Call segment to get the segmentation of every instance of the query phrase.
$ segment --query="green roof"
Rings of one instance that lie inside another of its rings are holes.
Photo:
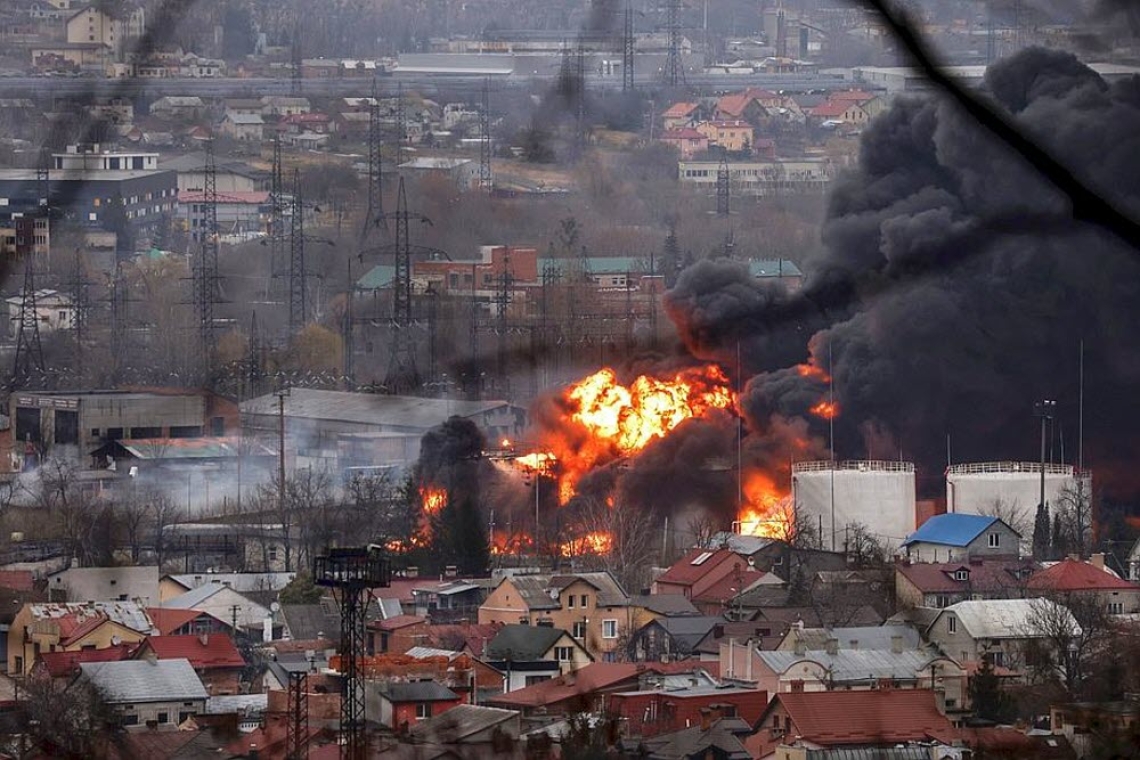
[[[390,286],[395,276],[395,267],[391,265],[377,265],[370,270],[357,280],[357,288],[364,290],[374,290],[384,288]]]

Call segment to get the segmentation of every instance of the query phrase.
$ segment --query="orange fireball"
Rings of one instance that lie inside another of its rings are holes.
[[[431,515],[436,513],[442,509],[447,503],[447,493],[445,489],[435,487],[423,486],[419,490],[421,506],[425,514]]]
[[[738,516],[739,532],[743,535],[760,536],[788,541],[792,534],[794,522],[793,508],[789,496],[776,487],[772,479],[763,473],[755,472],[746,475],[743,490],[744,503]]]
[[[827,400],[822,400],[810,408],[811,413],[825,420],[831,420],[835,418],[839,415],[840,409],[838,402]]]

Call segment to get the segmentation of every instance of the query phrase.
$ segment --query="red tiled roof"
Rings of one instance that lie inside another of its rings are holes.
[[[0,588],[18,591],[32,591],[34,584],[33,573],[29,570],[4,570],[0,572]]]
[[[746,588],[764,576],[763,572],[751,569],[743,569],[738,573],[730,573],[693,598],[693,601],[714,601],[722,603],[738,595]]]
[[[198,610],[188,609],[179,609],[159,607],[148,607],[146,610],[159,634],[164,636],[169,635],[181,628],[200,616],[209,614]]]
[[[680,118],[689,116],[698,108],[697,104],[686,102],[678,102],[669,107],[663,114],[663,118]]]
[[[1026,584],[1028,588],[1036,590],[1071,591],[1116,590],[1138,590],[1138,586],[1115,576],[1087,562],[1070,559],[1065,559],[1030,576]]]
[[[380,630],[389,631],[396,630],[415,625],[428,623],[427,618],[413,615],[400,615],[390,618],[381,620],[377,620],[370,623],[370,627]]]
[[[740,558],[733,552],[726,549],[721,549],[710,551],[698,548],[690,551],[656,579],[658,583],[687,586],[692,585],[705,575],[711,569],[733,558]],[[709,557],[699,564],[692,564],[702,553],[708,553]]]
[[[476,657],[482,657],[485,645],[494,639],[502,624],[487,624],[461,623],[459,624],[434,624],[427,627],[423,635],[423,645],[442,649],[453,650],[465,648]]]
[[[128,660],[138,646],[121,644],[100,649],[88,649],[66,652],[41,652],[39,658],[47,672],[52,678],[58,678],[70,675],[78,669],[81,663],[89,663]]]
[[[829,100],[817,106],[811,110],[812,116],[828,118],[842,116],[852,104],[848,102]]]
[[[953,736],[955,729],[949,720],[938,712],[933,690],[902,690],[884,689],[868,691],[845,691],[782,693],[776,695],[768,709],[769,713],[778,700],[792,720],[796,733],[807,742],[828,746],[860,744],[891,744]]]
[[[187,659],[195,669],[221,668],[244,668],[245,662],[230,637],[224,634],[157,636],[147,638],[139,652],[152,651],[158,659]]]
[[[682,128],[684,129],[666,130],[661,134],[659,139],[664,140],[677,140],[696,139],[700,140],[707,139],[705,135],[693,128]]]
[[[1021,585],[1017,573],[1035,570],[1037,565],[1030,560],[995,559],[978,562],[928,563],[896,564],[896,571],[923,593],[955,593],[999,591]],[[960,581],[954,579],[954,571],[961,569],[969,571],[968,580]]]
[[[829,97],[834,101],[846,101],[861,104],[875,98],[875,95],[861,90],[846,90],[842,91],[832,92]]]
[[[493,706],[536,707],[553,705],[575,697],[580,697],[605,689],[636,681],[643,673],[669,674],[691,672],[698,669],[709,671],[708,663],[696,661],[681,661],[669,663],[617,663],[595,662],[571,673],[498,696],[484,700],[486,704]]]

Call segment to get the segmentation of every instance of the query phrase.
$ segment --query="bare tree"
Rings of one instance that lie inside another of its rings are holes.
[[[1020,504],[1017,500],[1009,501],[997,497],[988,503],[982,505],[979,509],[979,514],[984,516],[993,517],[1000,519],[1016,531],[1024,541],[1031,536],[1033,529],[1033,519],[1028,508]]]
[[[1088,685],[1085,678],[1093,658],[1109,644],[1112,628],[1106,605],[1102,603],[1098,595],[1078,592],[1059,592],[1047,594],[1033,601],[1025,623],[1027,644],[1023,653],[1025,667],[1036,677],[1045,682],[1056,681],[1063,687],[1071,698],[1080,698]]]
[[[71,681],[44,676],[31,676],[23,682],[23,705],[27,722],[27,732],[35,743],[51,752],[53,756],[74,757],[99,757],[100,746],[109,733],[108,728],[117,722],[116,712],[107,703],[97,688],[81,677]]]
[[[714,537],[724,529],[714,516],[706,512],[701,512],[692,516],[685,525],[686,533],[693,538],[691,547],[709,549],[713,548]]]
[[[611,506],[597,498],[583,498],[578,507],[578,522],[570,532],[579,543],[586,542],[579,553],[596,554],[599,566],[613,574],[626,589],[635,591],[647,585],[650,567],[656,555],[656,549],[653,532],[647,529],[645,517],[632,507],[618,503]],[[589,538],[604,536],[609,538]]]
[[[1092,496],[1088,479],[1077,476],[1072,484],[1067,485],[1060,490],[1054,508],[1054,513],[1063,535],[1054,537],[1054,542],[1068,547],[1070,551],[1081,557],[1087,557],[1091,551],[1092,543]]]
[[[176,524],[182,517],[182,511],[171,496],[164,492],[156,492],[150,504],[151,519],[152,517],[151,528],[153,532],[153,545],[156,557],[156,561],[160,568],[165,564],[169,547],[167,543],[167,528]]]

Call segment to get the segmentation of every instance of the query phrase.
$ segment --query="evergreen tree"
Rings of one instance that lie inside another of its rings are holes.
[[[1010,698],[1001,688],[1000,681],[989,658],[983,658],[981,666],[969,683],[969,689],[975,714],[978,718],[999,723],[1008,722],[1014,718],[1014,707]]]
[[[469,497],[456,499],[449,496],[447,503],[431,518],[431,554],[438,571],[448,565],[455,565],[460,575],[479,575],[485,573],[490,564],[490,550],[480,511],[474,500]]]
[[[1039,504],[1036,511],[1032,541],[1032,555],[1034,560],[1040,561],[1048,558],[1052,541],[1048,505]]]
[[[1050,559],[1062,559],[1067,555],[1069,550],[1067,538],[1063,529],[1060,512],[1053,516],[1053,524],[1051,540],[1052,546],[1052,550],[1050,554]]]

